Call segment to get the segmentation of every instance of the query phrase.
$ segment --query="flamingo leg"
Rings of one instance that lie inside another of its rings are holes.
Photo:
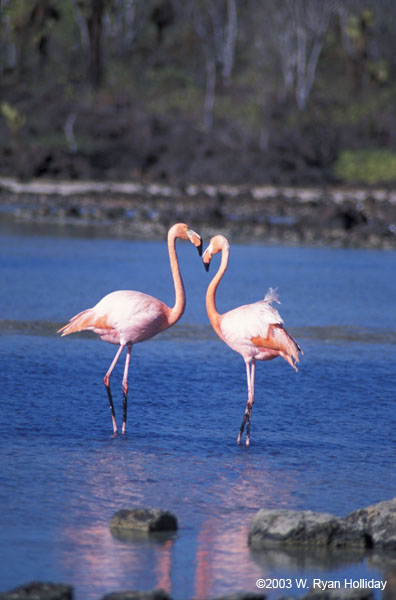
[[[248,400],[249,417],[248,418],[246,436],[246,446],[249,446],[250,442],[250,435],[251,417],[252,409],[254,401],[254,390],[255,368],[255,359],[252,360],[250,379],[250,392],[249,390],[250,401]]]
[[[245,411],[240,428],[239,435],[238,433],[237,443],[240,444],[245,425],[247,422],[246,437],[246,446],[249,446],[250,442],[250,429],[252,408],[254,401],[254,389],[255,367],[255,359],[252,359],[251,367],[249,361],[246,361],[247,384],[248,390],[248,398]]]
[[[125,343],[124,345],[120,345],[114,358],[104,378],[104,383],[106,387],[112,418],[113,430],[115,434],[118,432],[117,428],[115,412],[114,407],[113,400],[110,387],[110,377],[118,360],[120,355],[125,347]]]
[[[128,383],[128,375],[132,345],[131,343],[128,343],[127,348],[127,352],[124,371],[123,379],[122,383],[123,391],[123,415],[122,432],[124,435],[126,431],[127,409],[127,405]]]

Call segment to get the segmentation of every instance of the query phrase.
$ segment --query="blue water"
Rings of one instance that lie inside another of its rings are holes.
[[[219,289],[218,306],[221,311],[262,298],[269,286],[278,287],[282,303],[279,308],[287,328],[305,350],[298,375],[281,359],[257,365],[251,448],[239,447],[235,441],[246,402],[245,366],[240,356],[228,349],[212,332],[205,312],[204,293],[219,262],[214,260],[208,276],[193,246],[178,241],[178,254],[187,293],[187,309],[179,325],[132,350],[127,436],[113,436],[103,377],[117,348],[88,334],[60,338],[55,331],[74,314],[95,304],[104,294],[117,289],[139,289],[172,304],[173,292],[165,242],[147,242],[62,234],[44,230],[0,230],[0,346],[1,382],[0,440],[0,592],[34,579],[72,583],[77,600],[94,600],[110,590],[165,588],[175,600],[192,598],[205,599],[240,590],[256,590],[255,580],[262,577],[291,578],[294,587],[286,592],[301,595],[294,582],[299,577],[328,579],[359,578],[391,579],[395,570],[379,558],[298,556],[277,552],[252,556],[246,543],[251,518],[260,507],[310,509],[344,516],[354,509],[396,496],[396,414],[394,409],[396,381],[396,253],[379,251],[232,245],[230,267]],[[139,506],[159,507],[173,511],[180,521],[178,534],[165,540],[124,540],[113,537],[107,525],[116,510]],[[117,416],[121,416],[122,359],[111,378]],[[283,591],[270,592],[269,597],[279,596]]]

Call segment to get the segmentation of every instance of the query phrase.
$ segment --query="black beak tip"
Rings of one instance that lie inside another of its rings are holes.
[[[204,264],[204,267],[207,273],[209,270],[210,262],[206,263],[207,262],[202,263]]]
[[[199,255],[200,257],[202,256],[202,252],[203,246],[202,240],[201,239],[201,243],[196,247]]]

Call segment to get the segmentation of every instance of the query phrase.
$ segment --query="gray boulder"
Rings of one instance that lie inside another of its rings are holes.
[[[126,509],[122,509],[115,513],[111,520],[110,525],[111,529],[132,531],[149,533],[162,532],[173,532],[177,530],[178,526],[177,519],[172,513],[158,509],[137,508],[132,510]]]
[[[288,547],[319,547],[331,549],[338,548],[354,548],[383,550],[396,550],[396,498],[392,500],[381,502],[353,512],[345,518],[340,518],[328,513],[318,513],[311,511],[279,510],[260,509],[251,521],[249,532],[249,543],[252,550],[258,551],[279,546]]]
[[[73,596],[73,590],[71,586],[62,584],[57,584],[49,582],[30,582],[7,592],[0,593],[0,600],[72,600]]]
[[[269,548],[280,545],[287,546],[317,546],[331,548],[339,548],[351,545],[362,547],[365,543],[364,534],[346,523],[344,519],[338,518],[328,513],[316,513],[312,511],[278,510],[260,509],[251,522],[249,533],[249,545],[254,550]]]
[[[346,524],[362,534],[366,539],[366,543],[367,547],[374,547],[378,549],[396,550],[396,497],[393,500],[381,502],[353,512],[344,519]]]

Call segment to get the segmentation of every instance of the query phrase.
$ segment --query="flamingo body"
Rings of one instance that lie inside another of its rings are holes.
[[[285,330],[282,319],[279,313],[271,304],[279,301],[276,293],[271,287],[263,300],[250,304],[240,306],[223,314],[219,313],[216,307],[215,298],[218,286],[228,266],[229,256],[229,242],[223,235],[216,235],[211,241],[203,256],[204,265],[208,269],[212,258],[218,251],[222,253],[221,263],[217,273],[212,280],[207,290],[206,303],[209,319],[214,329],[221,339],[232,349],[242,356],[246,365],[248,393],[248,398],[246,408],[237,440],[239,444],[247,420],[246,446],[250,444],[250,425],[252,408],[254,400],[254,384],[255,362],[271,360],[279,356],[283,358],[297,371],[297,364],[299,360],[299,354],[302,350],[294,338]]]
[[[263,301],[241,306],[222,315],[220,325],[221,337],[230,348],[242,355],[245,361],[257,360],[262,361],[271,360],[279,356],[283,357],[297,372],[298,354],[299,348],[294,340],[283,327],[283,321],[277,310],[271,306],[271,302],[278,301],[277,296],[271,288]]]
[[[133,344],[145,341],[169,327],[168,321],[169,309],[163,302],[154,297],[138,291],[126,290],[120,290],[111,293],[102,298],[94,307],[83,311],[71,319],[70,323],[60,330],[63,335],[84,330],[92,330],[104,341],[114,344],[125,345],[129,343]]]
[[[260,360],[264,360],[265,356],[261,357],[265,349],[265,341],[270,333],[270,328],[272,324],[282,324],[282,320],[278,312],[271,306],[267,300],[263,300],[255,303],[241,306],[223,314],[220,323],[220,330],[224,341],[234,350],[242,355],[244,359],[251,360],[254,358]]]
[[[58,331],[63,336],[83,330],[92,330],[106,342],[119,345],[117,352],[104,378],[110,406],[114,433],[118,433],[113,401],[110,386],[110,376],[124,348],[127,347],[127,353],[122,384],[123,390],[123,416],[122,433],[126,431],[128,382],[128,375],[132,346],[137,343],[145,341],[175,324],[181,317],[184,312],[186,304],[186,296],[177,258],[175,244],[177,238],[188,240],[196,246],[200,255],[202,250],[202,242],[201,237],[184,223],[178,223],[171,227],[168,233],[168,250],[175,292],[175,303],[173,307],[169,307],[161,301],[154,297],[139,291],[121,290],[110,293],[105,296],[93,307],[85,310],[72,317],[68,323]]]

